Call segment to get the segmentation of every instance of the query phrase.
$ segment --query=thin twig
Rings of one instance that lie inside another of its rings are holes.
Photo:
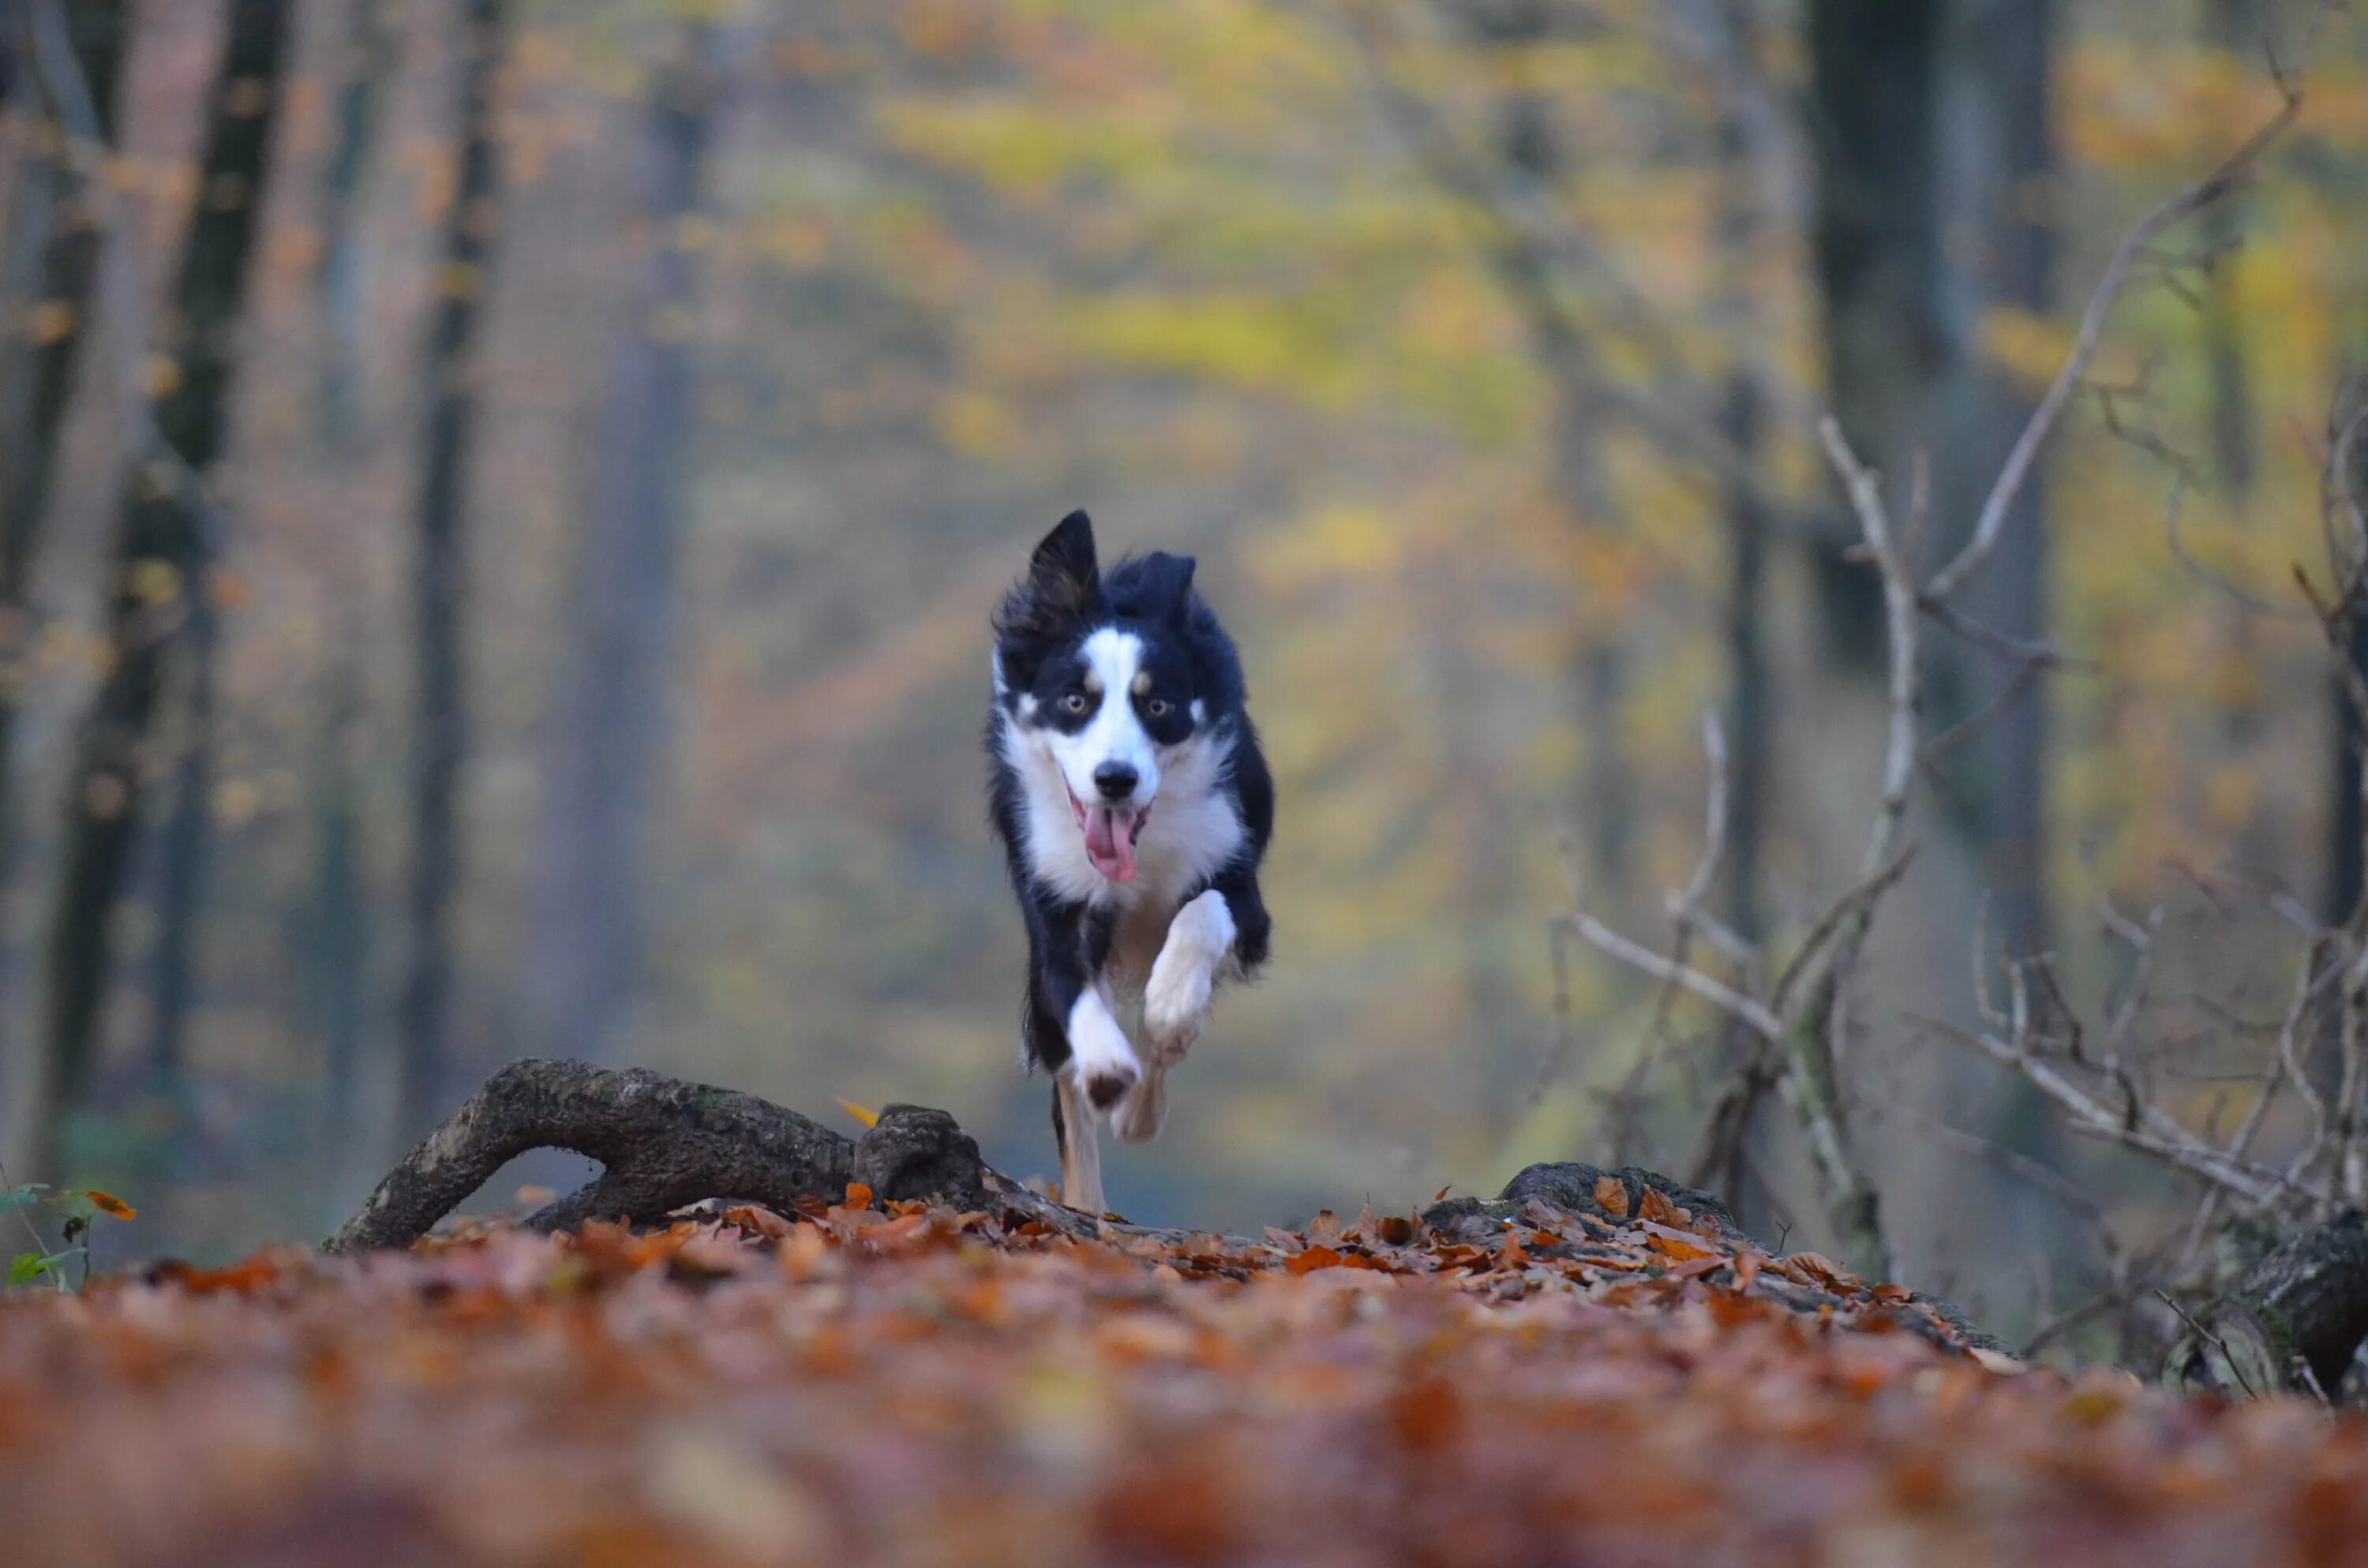
[[[2106,319],[2126,284],[2133,266],[2160,234],[2224,196],[2245,177],[2260,155],[2282,136],[2297,117],[2303,100],[2292,82],[2280,81],[2283,102],[2278,111],[2214,168],[2180,189],[2140,220],[2123,238],[2082,314],[2072,351],[2019,436],[1985,501],[1966,545],[1927,585],[1927,597],[1947,601],[1992,555],[2008,515],[2069,396],[2082,380],[2100,346]]]
[[[2153,1293],[2167,1306],[2199,1337],[2218,1350],[2233,1376],[2248,1397],[2258,1397],[2258,1391],[2254,1390],[2222,1337],[2203,1326],[2185,1308],[2165,1290],[2157,1289]]]

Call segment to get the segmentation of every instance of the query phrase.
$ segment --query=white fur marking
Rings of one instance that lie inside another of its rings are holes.
[[[1160,788],[1161,773],[1153,742],[1141,724],[1128,694],[1142,663],[1144,649],[1139,636],[1106,627],[1088,635],[1079,651],[1087,666],[1087,688],[1104,693],[1099,706],[1084,728],[1073,735],[1047,730],[1042,739],[1060,768],[1067,788],[1076,800],[1090,803],[1101,799],[1094,773],[1102,764],[1115,762],[1134,767],[1138,780],[1130,802],[1138,806],[1152,803]]]
[[[1133,1047],[1114,1017],[1110,998],[1099,983],[1080,994],[1071,1010],[1066,1025],[1072,1051],[1071,1074],[1081,1088],[1090,1093],[1096,1085],[1114,1080],[1131,1085],[1141,1074]]]
[[[1237,929],[1222,893],[1212,888],[1185,904],[1169,925],[1167,938],[1154,964],[1144,995],[1144,1029],[1145,1053],[1154,1063],[1162,1067],[1179,1062],[1205,1027],[1212,988],[1221,966],[1230,958]]]

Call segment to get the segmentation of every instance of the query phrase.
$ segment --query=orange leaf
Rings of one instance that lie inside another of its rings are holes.
[[[137,1210],[110,1194],[97,1189],[90,1189],[85,1195],[100,1211],[121,1220],[130,1220],[136,1217]]]
[[[877,1113],[840,1096],[834,1096],[835,1102],[852,1118],[868,1129],[876,1126],[879,1119]]]
[[[1599,1178],[1594,1187],[1593,1197],[1596,1204],[1607,1213],[1618,1218],[1625,1218],[1629,1210],[1629,1202],[1625,1185],[1616,1177],[1607,1175]]]
[[[874,1197],[871,1187],[861,1182],[850,1182],[847,1188],[843,1206],[849,1209],[858,1210],[871,1209]]]
[[[1411,1380],[1391,1393],[1385,1414],[1391,1430],[1404,1447],[1417,1452],[1429,1451],[1452,1441],[1461,1428],[1461,1398],[1452,1384],[1436,1376],[1424,1375]]]
[[[1706,1258],[1718,1259],[1720,1255],[1669,1233],[1656,1232],[1648,1237],[1649,1245],[1663,1256],[1683,1263]]]
[[[1647,1187],[1643,1190],[1638,1206],[1639,1218],[1665,1225],[1679,1225],[1685,1222],[1686,1215],[1659,1190]]]
[[[1288,1274],[1300,1276],[1320,1269],[1342,1266],[1343,1256],[1330,1247],[1319,1244],[1312,1246],[1286,1259],[1284,1267]]]
[[[736,1206],[727,1210],[723,1217],[725,1221],[751,1233],[779,1241],[791,1233],[794,1227],[790,1221],[768,1209],[754,1206]]]

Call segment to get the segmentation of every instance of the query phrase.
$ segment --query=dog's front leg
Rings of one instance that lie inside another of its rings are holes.
[[[1224,891],[1212,887],[1186,903],[1174,917],[1146,983],[1143,1024],[1144,1075],[1117,1119],[1121,1138],[1138,1142],[1156,1137],[1166,1120],[1165,1079],[1167,1070],[1180,1061],[1205,1028],[1214,984],[1224,969],[1233,961],[1237,927]]]

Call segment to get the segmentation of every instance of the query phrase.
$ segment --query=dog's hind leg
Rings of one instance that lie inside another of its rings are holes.
[[[1098,1216],[1108,1211],[1099,1166],[1099,1136],[1094,1115],[1074,1072],[1064,1071],[1056,1075],[1052,1116],[1062,1161],[1062,1201],[1069,1208]]]
[[[1143,1077],[1122,1104],[1114,1120],[1115,1131],[1123,1142],[1143,1142],[1157,1138],[1167,1117],[1165,1084],[1168,1064],[1155,1058],[1145,1063]]]

